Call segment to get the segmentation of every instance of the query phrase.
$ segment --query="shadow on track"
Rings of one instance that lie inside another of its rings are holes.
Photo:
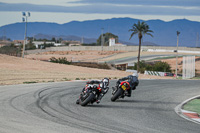
[[[117,105],[87,105],[86,108],[100,108],[113,109],[117,109],[132,110],[143,110],[158,111],[171,111],[173,110],[167,109],[165,109],[157,107],[151,107],[137,106],[131,106]]]
[[[105,103],[99,104],[87,105],[87,107],[92,108],[98,108],[115,109],[123,109],[127,110],[128,109],[133,110],[131,109],[137,110],[141,110],[158,111],[173,111],[170,109],[166,109],[160,108],[164,105],[169,106],[169,105],[171,106],[179,104],[178,102],[171,102],[159,101],[155,101],[139,100],[131,100],[119,99],[114,102],[110,102],[107,104],[103,104]],[[147,103],[148,104],[157,105],[155,106],[150,106],[146,107]]]
[[[176,105],[180,103],[176,102],[170,102],[156,101],[152,101],[138,100],[117,100],[114,102],[120,102],[124,103],[122,102],[127,103],[144,103],[157,104],[175,104]]]

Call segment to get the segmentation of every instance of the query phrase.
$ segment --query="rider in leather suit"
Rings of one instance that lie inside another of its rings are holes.
[[[96,102],[99,103],[100,103],[100,102],[102,98],[107,92],[109,88],[109,79],[107,78],[102,79],[104,80],[92,80],[87,82],[87,84],[93,84],[91,85],[96,84],[98,85],[98,87],[96,86],[93,87],[97,87],[97,88],[99,91],[98,97]],[[85,90],[85,86],[82,91],[83,93]],[[79,104],[79,98],[76,103]]]
[[[126,77],[122,78],[117,81],[117,84],[119,84],[121,80],[122,81],[128,80],[128,81],[130,85],[130,90],[129,88],[128,92],[127,96],[130,97],[131,97],[132,90],[135,90],[136,89],[136,85],[137,87],[139,83],[138,76],[138,74],[137,73],[133,73],[133,74]]]

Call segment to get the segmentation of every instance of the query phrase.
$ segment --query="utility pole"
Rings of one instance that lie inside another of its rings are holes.
[[[103,40],[104,42],[103,36],[103,32],[104,28],[101,28],[102,32],[101,39],[101,48],[103,52]]]
[[[177,46],[176,53],[177,51],[176,58],[176,78],[177,80],[177,75],[178,63],[178,49],[179,37],[180,32],[178,30],[177,33]]]
[[[4,28],[3,33],[3,41],[4,41],[8,40],[6,38],[6,30]]]
[[[82,37],[81,42],[83,45],[84,41],[84,37]]]
[[[26,13],[27,12],[22,12],[23,18],[22,19],[24,23],[25,21],[25,34],[23,46],[22,57],[23,58],[24,58],[25,48],[26,43],[27,44],[26,40],[27,41],[26,37],[27,39],[27,20],[29,16],[30,18],[30,12]]]
[[[196,49],[198,47],[199,41],[199,33],[197,31],[197,36],[196,45]]]

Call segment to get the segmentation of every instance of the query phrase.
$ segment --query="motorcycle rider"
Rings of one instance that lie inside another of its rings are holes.
[[[105,78],[101,80],[92,80],[87,82],[86,85],[87,83],[86,87],[89,85],[97,84],[100,86],[98,87],[95,85],[92,87],[96,87],[99,91],[98,98],[97,96],[97,101],[95,102],[99,103],[100,103],[100,102],[102,98],[107,92],[109,88],[109,79],[107,78]],[[80,95],[85,91],[85,87],[84,87],[81,94]],[[79,104],[79,98],[76,102],[76,104]]]
[[[129,85],[130,83],[130,88],[127,92],[129,93],[125,95],[127,96],[130,97],[131,97],[132,90],[135,90],[136,89],[136,85],[137,87],[139,83],[138,76],[138,74],[137,73],[133,73],[133,74],[126,77],[122,78],[117,81],[117,87],[119,85],[121,81],[129,80],[128,81]]]

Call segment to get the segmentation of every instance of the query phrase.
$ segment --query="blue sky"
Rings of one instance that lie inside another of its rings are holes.
[[[1,17],[0,26],[23,21],[22,20],[22,11],[27,11],[31,12],[31,17],[27,19],[30,22],[52,22],[61,24],[66,23],[72,21],[79,21],[99,19],[106,19],[115,17],[127,17],[145,20],[156,19],[160,19],[166,21],[170,21],[176,19],[181,19],[185,18],[191,20],[200,22],[200,0],[30,0],[32,1],[26,0],[0,0],[0,19]]]

